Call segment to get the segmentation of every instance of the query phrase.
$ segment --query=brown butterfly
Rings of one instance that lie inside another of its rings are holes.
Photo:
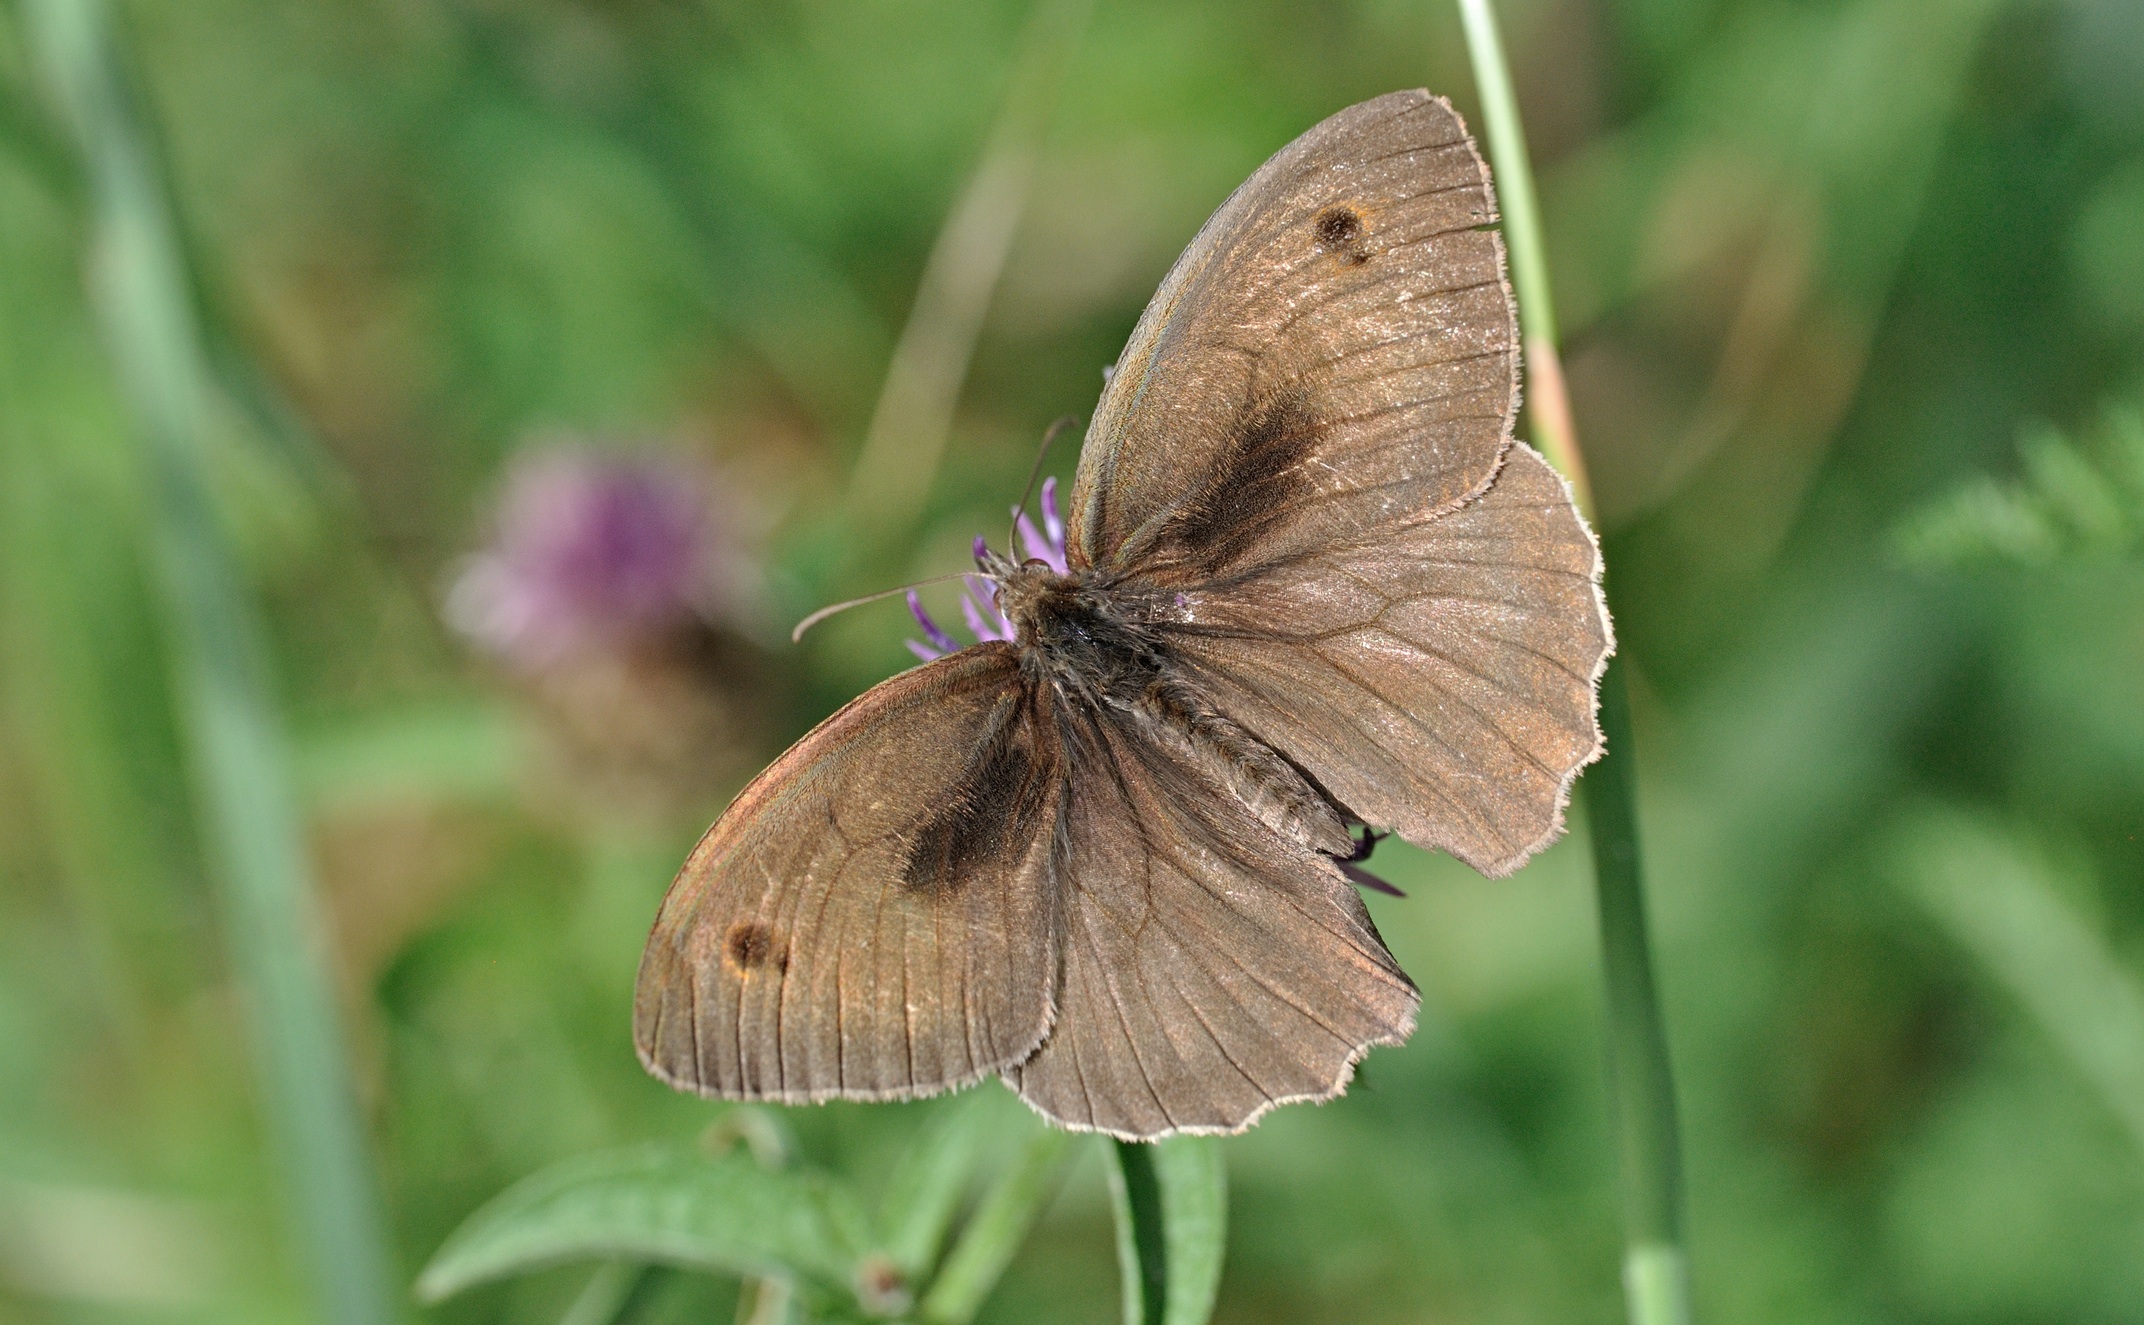
[[[1136,327],[1090,426],[1076,475],[1065,568],[984,551],[977,561],[1015,638],[968,647],[883,682],[823,723],[749,785],[696,847],[662,904],[638,974],[634,1034],[643,1063],[666,1083],[715,1097],[793,1102],[917,1097],[999,1074],[1049,1120],[1130,1138],[1241,1130],[1275,1104],[1336,1096],[1367,1049],[1407,1037],[1419,1002],[1340,865],[1359,854],[1350,825],[1385,828],[1500,877],[1559,835],[1570,782],[1601,750],[1594,689],[1611,647],[1596,545],[1558,475],[1511,435],[1518,397],[1516,328],[1488,171],[1447,101],[1410,90],[1344,109],[1283,149],[1227,199],[1178,261]]]

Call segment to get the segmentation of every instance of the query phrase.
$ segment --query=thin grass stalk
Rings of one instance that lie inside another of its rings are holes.
[[[213,394],[168,197],[134,107],[102,0],[29,0],[40,67],[69,121],[88,175],[90,202],[89,300],[143,439],[151,502],[148,548],[164,613],[202,840],[219,890],[226,938],[247,1005],[268,1122],[275,1136],[323,1317],[340,1325],[382,1325],[398,1316],[382,1215],[352,1082],[285,747],[264,662],[261,630],[221,528],[211,493],[205,431]]]
[[[965,1325],[974,1318],[1028,1234],[1073,1154],[1073,1135],[1052,1127],[1038,1127],[1009,1166],[986,1193],[919,1305],[918,1319],[931,1325]]]
[[[977,167],[948,214],[925,265],[908,320],[898,340],[846,496],[849,512],[867,538],[901,532],[923,508],[939,470],[963,384],[1026,205],[1042,137],[1059,87],[1092,11],[1092,0],[1040,0],[1030,19],[1005,103]]]
[[[1605,1060],[1622,1184],[1625,1230],[1623,1279],[1629,1316],[1635,1325],[1686,1325],[1692,1318],[1682,1219],[1681,1151],[1671,1065],[1652,966],[1637,822],[1634,747],[1623,665],[1607,670],[1600,684],[1600,719],[1608,754],[1581,779],[1595,864],[1606,1005]],[[1538,203],[1511,76],[1490,0],[1457,0],[1482,103],[1483,126],[1501,205],[1527,369],[1530,423],[1543,451],[1568,480],[1589,520],[1596,517],[1557,354],[1557,333]]]

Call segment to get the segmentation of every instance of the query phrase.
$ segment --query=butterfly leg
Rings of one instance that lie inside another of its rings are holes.
[[[1353,853],[1348,857],[1337,862],[1342,872],[1356,885],[1391,896],[1402,897],[1406,895],[1402,890],[1363,868],[1360,863],[1369,859],[1377,843],[1390,836],[1390,832],[1381,832],[1363,825],[1363,836],[1356,841]]]

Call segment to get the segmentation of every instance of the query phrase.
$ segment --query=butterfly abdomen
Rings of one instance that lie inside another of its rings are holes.
[[[1339,812],[1294,766],[1250,732],[1218,712],[1192,687],[1163,673],[1145,684],[1131,706],[1144,728],[1166,746],[1187,757],[1270,828],[1287,839],[1330,855],[1347,855],[1354,845]]]

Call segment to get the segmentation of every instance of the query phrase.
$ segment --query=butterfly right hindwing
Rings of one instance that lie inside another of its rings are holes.
[[[1060,1010],[1053,1033],[1034,1056],[1006,1074],[1028,1103],[1060,1124],[1140,1139],[1184,1132],[1238,1132],[1278,1103],[1331,1097],[1344,1087],[1357,1061],[1372,1045],[1404,1041],[1420,999],[1378,936],[1356,891],[1329,859],[1274,834],[1191,765],[1135,731],[1116,713],[1074,711],[1066,715],[1070,778],[1061,860],[1065,901]]]

